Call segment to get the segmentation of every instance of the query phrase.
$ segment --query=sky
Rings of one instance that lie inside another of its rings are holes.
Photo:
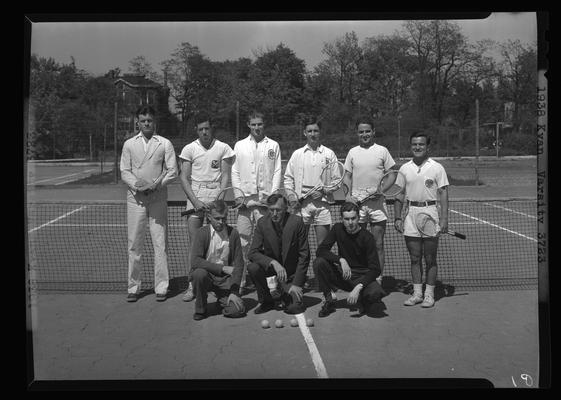
[[[147,22],[33,22],[31,30],[31,53],[42,57],[55,59],[58,63],[69,64],[74,57],[77,67],[97,76],[117,67],[127,73],[130,59],[143,55],[156,72],[160,72],[160,62],[170,58],[172,52],[184,41],[198,47],[202,54],[214,61],[236,60],[242,57],[254,58],[253,51],[272,49],[282,43],[292,50],[297,57],[305,61],[307,70],[311,70],[326,57],[322,52],[324,44],[353,31],[356,33],[360,43],[366,38],[382,35],[391,35],[402,29],[403,20],[378,21],[372,20],[352,21],[263,21]],[[463,32],[471,43],[484,39],[491,39],[501,42],[518,39],[524,44],[530,45],[537,41],[537,24],[535,12],[519,13],[493,13],[488,18],[476,20],[450,20],[459,24]]]

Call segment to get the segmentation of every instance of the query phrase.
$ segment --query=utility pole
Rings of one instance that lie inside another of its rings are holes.
[[[239,101],[236,101],[236,141],[239,141]]]
[[[117,184],[118,182],[117,167],[118,169],[117,158],[117,112],[118,106],[117,99],[116,97],[114,104],[114,183]]]
[[[479,187],[479,175],[478,171],[479,153],[479,102],[476,98],[475,103],[476,120],[475,123],[475,158],[475,185]]]
[[[496,154],[497,160],[499,157],[499,149],[500,145],[499,136],[499,130],[501,123],[502,122],[497,122],[496,125],[496,136],[495,140],[496,148]]]
[[[398,159],[400,159],[401,158],[400,153],[400,125],[401,115],[398,115],[397,119],[398,125]]]

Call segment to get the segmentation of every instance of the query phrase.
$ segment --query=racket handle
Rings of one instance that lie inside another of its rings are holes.
[[[458,238],[466,240],[466,235],[454,231],[448,230],[447,233]]]
[[[181,212],[181,216],[183,217],[184,216],[188,216],[195,213],[197,211],[194,209],[189,209],[191,210],[186,210]]]

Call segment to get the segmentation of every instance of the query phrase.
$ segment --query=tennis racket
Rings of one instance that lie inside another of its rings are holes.
[[[396,170],[391,170],[382,176],[382,177],[375,191],[369,194],[364,198],[357,202],[358,206],[360,206],[368,201],[377,197],[383,196],[387,199],[390,198],[394,198],[405,191],[405,176],[400,172]]]
[[[345,169],[343,163],[337,160],[331,162],[324,166],[320,174],[319,178],[319,182],[310,190],[305,193],[299,200],[301,202],[310,196],[314,193],[318,192],[324,189],[332,190],[336,190],[340,185],[345,175]]]
[[[216,197],[216,200],[222,200],[232,209],[237,209],[243,205],[245,200],[245,196],[244,192],[240,189],[235,187],[229,187],[220,191]],[[197,212],[195,209],[190,209],[181,212],[181,216],[188,216]]]
[[[445,232],[440,232],[440,229],[434,218],[430,215],[423,212],[421,212],[416,215],[415,220],[415,224],[422,237],[435,237],[442,233],[446,233],[461,239],[466,239],[466,235],[456,232],[449,230]]]

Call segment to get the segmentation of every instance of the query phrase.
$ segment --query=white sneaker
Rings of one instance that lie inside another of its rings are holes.
[[[412,306],[420,303],[423,302],[423,299],[421,295],[415,294],[414,295],[407,299],[404,303],[405,306]]]
[[[428,295],[426,294],[423,302],[421,305],[421,307],[425,308],[429,308],[434,306],[435,301],[433,297],[434,296]]]
[[[185,293],[182,298],[183,301],[188,302],[192,301],[194,298],[193,288],[191,283],[189,283],[189,285]]]

